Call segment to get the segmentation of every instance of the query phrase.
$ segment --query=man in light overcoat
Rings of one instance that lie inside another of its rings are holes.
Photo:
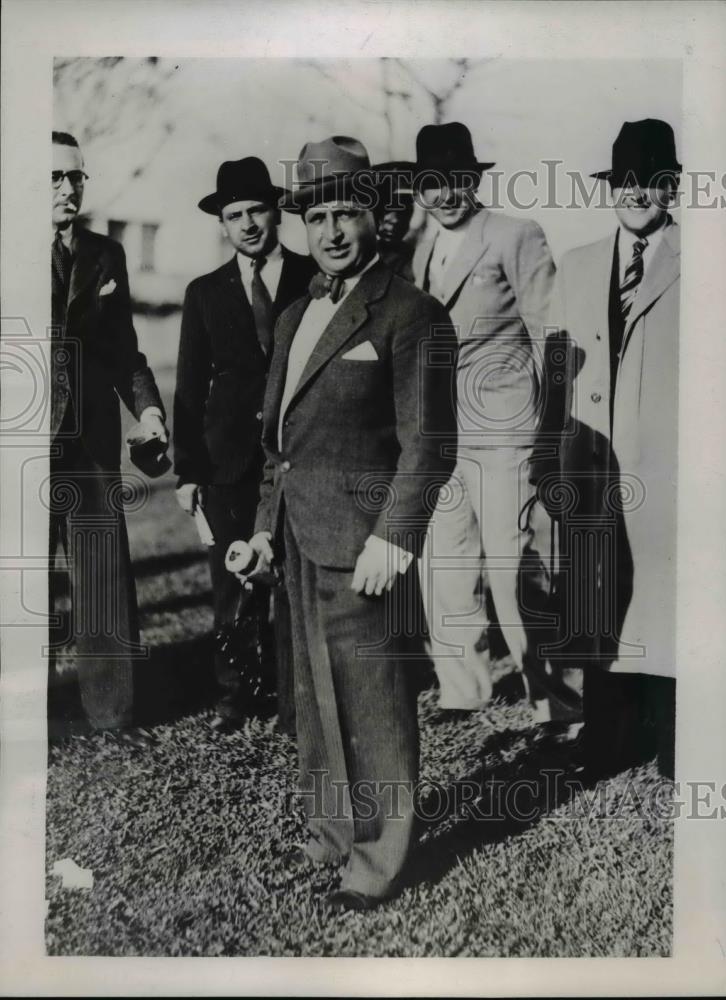
[[[551,307],[547,356],[547,398],[534,468],[540,499],[559,523],[561,640],[552,653],[584,666],[584,733],[588,764],[594,777],[625,768],[657,754],[660,771],[672,775],[675,718],[676,518],[678,419],[678,353],[680,254],[679,228],[668,211],[676,192],[680,171],[672,128],[663,121],[649,119],[624,125],[614,144],[612,168],[596,175],[611,184],[619,226],[609,237],[566,253],[560,266]]]

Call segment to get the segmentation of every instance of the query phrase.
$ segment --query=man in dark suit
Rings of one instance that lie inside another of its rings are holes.
[[[186,292],[181,329],[174,410],[175,470],[179,477],[177,501],[191,515],[201,502],[216,542],[209,549],[216,627],[230,624],[239,603],[240,587],[223,566],[229,542],[252,532],[264,459],[261,444],[262,404],[273,345],[273,327],[279,312],[305,292],[316,265],[308,258],[293,253],[278,242],[280,188],[273,186],[265,163],[254,156],[223,163],[218,170],[216,191],[199,201],[200,209],[218,217],[236,255],[219,269],[193,280]],[[220,649],[215,653],[215,671],[221,693],[212,727],[222,730],[236,727],[246,708],[238,670]],[[280,630],[285,616],[285,593],[277,591],[275,608],[278,643],[278,692],[281,727],[289,731],[292,726],[292,683],[285,653],[287,645]],[[260,616],[267,618],[269,595],[260,587],[249,597]]]
[[[409,231],[414,208],[412,185],[414,163],[407,161],[389,161],[374,166],[376,180],[380,185],[381,196],[384,200],[378,218],[378,250],[381,260],[395,273],[413,282],[412,259],[416,243],[410,238]]]
[[[454,433],[452,394],[453,335],[445,308],[382,265],[377,254],[375,217],[355,191],[370,166],[365,148],[355,139],[338,137],[304,146],[298,161],[299,186],[282,205],[303,215],[311,251],[322,272],[311,284],[311,294],[283,312],[276,329],[276,345],[265,399],[263,441],[268,458],[252,545],[265,563],[284,554],[292,618],[300,782],[308,823],[308,841],[287,860],[293,865],[345,862],[340,889],[326,898],[331,909],[367,909],[396,892],[412,840],[414,812],[411,799],[419,765],[415,695],[399,653],[416,578],[414,566],[438,488],[450,473],[452,461],[442,456]]]
[[[69,563],[73,605],[71,634],[75,640],[81,698],[91,725],[97,729],[120,729],[131,724],[133,717],[133,657],[140,652],[136,601],[122,501],[124,490],[120,475],[120,398],[143,425],[145,436],[168,443],[163,406],[152,374],[139,350],[132,319],[124,251],[117,242],[77,226],[86,178],[83,158],[76,140],[69,133],[53,132],[51,273],[52,277],[52,339],[50,540],[51,566],[59,540],[63,543]]]

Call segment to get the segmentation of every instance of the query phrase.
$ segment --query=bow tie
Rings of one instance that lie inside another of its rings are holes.
[[[345,283],[344,279],[338,276],[330,276],[319,271],[312,279],[309,286],[309,292],[313,298],[319,299],[329,295],[335,305],[342,297],[345,292]]]

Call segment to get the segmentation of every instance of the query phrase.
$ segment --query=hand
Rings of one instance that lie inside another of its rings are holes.
[[[398,574],[406,571],[412,559],[412,555],[399,547],[389,543],[375,535],[370,535],[356,562],[351,589],[358,593],[380,596],[384,590],[391,590]]]
[[[176,488],[175,495],[178,503],[182,510],[189,515],[193,515],[197,507],[200,503],[201,489],[199,485],[194,483],[185,483]]]
[[[146,409],[140,416],[139,421],[151,437],[156,437],[161,439],[164,444],[168,444],[169,439],[169,435],[163,419],[155,412],[149,412]]]
[[[269,570],[274,559],[270,532],[262,531],[254,535],[248,543],[241,541],[233,541],[228,548],[225,559],[225,565],[229,572],[233,573],[240,582],[246,583],[250,577]],[[250,550],[259,556],[253,573],[249,575],[241,571],[249,566],[250,556]]]

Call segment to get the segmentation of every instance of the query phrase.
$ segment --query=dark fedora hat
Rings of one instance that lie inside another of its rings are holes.
[[[412,161],[399,160],[382,162],[373,166],[372,170],[379,182],[388,184],[395,191],[405,194],[413,194],[412,187],[417,165]]]
[[[315,204],[332,199],[347,199],[357,194],[363,204],[368,199],[373,199],[370,208],[374,207],[375,176],[371,168],[368,152],[359,140],[346,136],[333,136],[320,142],[307,143],[300,152],[297,163],[297,184],[292,191],[286,192],[279,204],[286,211],[299,214]]]
[[[655,119],[646,119],[634,122],[624,122],[612,148],[612,169],[597,172],[590,175],[595,178],[609,180],[612,186],[617,186],[627,179],[634,180],[642,187],[652,186],[650,182],[665,175],[679,174],[683,168],[676,158],[675,140],[672,127],[664,121]]]
[[[456,121],[445,124],[432,124],[421,127],[416,140],[416,170],[419,179],[428,172],[449,176],[461,174],[478,175],[494,166],[495,162],[483,162],[478,160],[474,152],[470,130],[463,124]]]
[[[278,201],[284,193],[284,189],[273,185],[267,168],[263,161],[256,157],[250,156],[234,161],[224,161],[217,171],[217,187],[215,192],[202,198],[198,205],[201,210],[209,214],[218,215],[223,207],[233,202],[247,200],[257,200],[277,206]]]

